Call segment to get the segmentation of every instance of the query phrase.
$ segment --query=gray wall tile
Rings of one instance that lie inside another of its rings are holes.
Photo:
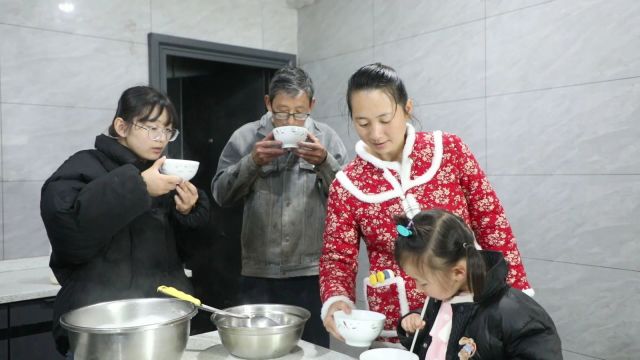
[[[122,91],[129,86],[148,83],[147,49],[146,45],[99,39],[40,30],[0,25],[0,62],[2,66],[2,81],[0,85],[2,94],[2,101],[6,103],[36,104],[104,108],[113,108]]]
[[[374,0],[374,34],[375,44],[380,44],[421,34],[431,31],[484,18],[484,0],[450,0],[446,1],[434,0],[404,0],[400,2],[384,0]]]
[[[40,195],[40,190],[44,181],[36,181],[34,182],[3,182],[3,189],[4,217],[4,259],[11,259],[49,255],[49,242],[40,215],[39,207]]]
[[[167,34],[181,37],[256,48],[262,48],[262,3],[258,0],[220,0],[216,1],[202,0],[192,0],[185,2],[178,2],[170,0],[155,0],[151,2],[152,22],[152,32]]]
[[[487,91],[489,95],[511,92],[622,78],[640,75],[640,59],[637,55],[637,50],[640,46],[640,8],[635,0],[604,1],[599,0],[587,1],[558,1],[487,19],[486,25]]]
[[[0,260],[4,260],[4,232],[3,230],[0,234]],[[0,229],[4,229],[4,219],[3,206],[0,206]],[[3,193],[2,189],[5,183],[1,182],[0,183],[0,204],[4,203],[3,202]]]
[[[322,59],[371,47],[373,43],[373,13],[372,0],[323,0],[298,10],[298,38],[299,60],[302,65],[310,61]]]
[[[561,337],[563,349],[580,354],[584,354],[601,359],[633,359],[640,351],[640,344],[636,339],[640,331],[640,319],[637,315],[640,310],[640,302],[636,301],[640,290],[640,272],[620,270],[528,259],[524,262],[536,293],[534,299],[542,305],[549,313],[554,321]]]
[[[373,61],[373,53],[371,49],[355,52],[305,64],[302,66],[309,74],[314,82],[316,103],[313,113],[315,117],[328,117],[348,114],[347,104],[345,99],[348,79],[359,68]]]
[[[274,51],[297,54],[297,39],[298,21],[297,10],[291,8],[287,6],[286,1],[282,0],[262,0],[262,48]]]
[[[640,108],[637,103],[640,98],[640,78],[625,80],[493,97],[487,98],[488,146],[490,174],[640,174],[640,145],[637,141],[640,137]]]
[[[479,97],[484,96],[484,21],[475,22],[375,47],[375,60],[394,67],[404,81],[409,95],[419,105],[430,103]]]
[[[355,158],[355,145],[359,139],[356,131],[353,126],[351,119],[345,114],[345,115],[324,118],[313,118],[317,120],[325,123],[331,127],[337,132],[344,144],[347,150],[348,154],[347,159],[347,163]]]
[[[499,14],[529,7],[543,4],[548,3],[555,0],[486,0],[486,16],[494,16]]]
[[[0,23],[32,27],[42,29],[130,41],[146,44],[146,35],[150,30],[150,15],[149,2],[143,1],[112,0],[108,1],[66,1],[73,6],[73,11],[63,12],[60,7],[66,2],[54,2],[47,0],[17,1],[13,0],[0,0]]]
[[[419,106],[415,108],[415,115],[419,121],[415,126],[418,131],[435,130],[440,130],[456,134],[469,146],[481,166],[486,170],[486,154],[485,108],[485,99],[474,99],[476,100],[457,101],[438,104]]]
[[[583,355],[573,352],[564,350],[562,351],[563,359],[564,360],[590,360],[597,359],[595,360],[601,359],[595,357]]]
[[[102,110],[45,106],[3,104],[2,111],[2,132],[3,180],[15,181],[34,180],[45,180],[72,154],[83,149],[93,148],[95,136],[105,131],[110,124],[116,110]]]
[[[490,178],[504,206],[518,241],[520,250],[525,257],[545,259],[640,271],[640,262],[634,254],[640,254],[640,244],[637,240],[640,233],[640,207],[637,202],[640,197],[640,175],[600,176],[559,176],[491,176]]]

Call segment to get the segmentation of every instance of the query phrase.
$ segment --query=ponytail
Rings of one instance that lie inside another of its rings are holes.
[[[477,301],[479,296],[483,293],[486,275],[486,265],[478,249],[477,250],[473,243],[463,242],[463,247],[466,252],[467,278],[467,283],[471,291],[474,295],[474,301]]]

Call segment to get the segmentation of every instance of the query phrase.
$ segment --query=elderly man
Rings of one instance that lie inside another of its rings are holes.
[[[304,329],[303,339],[325,347],[329,347],[329,338],[320,319],[320,302],[318,278],[318,264],[321,251],[328,189],[336,173],[345,162],[346,149],[336,132],[328,126],[309,117],[315,101],[312,81],[305,71],[296,67],[286,67],[276,72],[270,84],[269,93],[264,99],[268,112],[259,120],[246,124],[235,131],[223,150],[212,185],[212,195],[220,206],[229,206],[244,200],[242,235],[242,272],[241,295],[246,303],[268,302],[295,305],[307,308],[312,314]],[[305,127],[308,132],[307,139],[291,150],[282,148],[282,142],[274,140],[273,128],[288,125]]]

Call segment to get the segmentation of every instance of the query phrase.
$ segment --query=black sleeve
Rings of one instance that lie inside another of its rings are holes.
[[[133,220],[151,207],[151,199],[138,169],[132,165],[123,165],[110,172],[106,172],[97,161],[86,155],[81,155],[79,159],[70,159],[44,184],[41,193],[41,215],[54,252],[61,261],[73,264],[80,264],[88,261],[99,253],[115,234]]]
[[[210,214],[210,203],[207,194],[202,190],[198,188],[198,199],[194,207],[189,214],[183,215],[176,210],[174,201],[172,198],[172,213],[177,223],[181,226],[187,229],[195,229],[204,226],[208,223]]]
[[[412,311],[402,316],[399,320],[397,326],[398,337],[400,341],[400,342],[405,348],[409,349],[413,340],[413,334],[407,334],[405,330],[402,328],[401,324],[403,319],[408,316],[414,314],[421,314],[417,311]]]
[[[505,358],[516,360],[562,360],[561,342],[554,324],[552,320],[543,308],[527,295],[523,294],[516,297],[517,306],[509,306],[507,311],[503,311],[503,328],[505,351]]]

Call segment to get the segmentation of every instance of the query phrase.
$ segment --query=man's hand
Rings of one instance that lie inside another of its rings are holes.
[[[301,158],[314,165],[319,165],[323,163],[326,159],[327,155],[327,151],[316,136],[309,132],[308,135],[309,142],[298,142],[298,147],[294,151],[295,154]]]
[[[264,139],[256,143],[252,152],[251,155],[256,165],[261,166],[267,165],[275,159],[285,154],[286,152],[282,147],[282,142],[274,140],[274,137],[271,131]]]

